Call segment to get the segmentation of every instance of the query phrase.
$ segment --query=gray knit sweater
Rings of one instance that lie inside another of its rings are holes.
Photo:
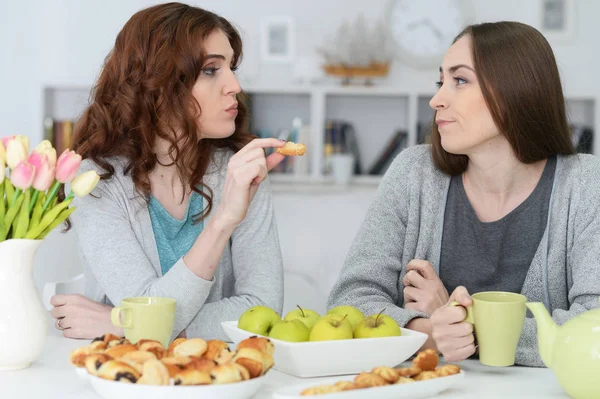
[[[220,325],[221,321],[236,320],[246,309],[256,305],[266,305],[281,314],[283,303],[283,266],[269,183],[265,181],[261,184],[242,223],[238,225],[223,252],[213,281],[207,281],[197,276],[187,268],[182,258],[163,276],[147,203],[136,191],[131,177],[123,175],[124,159],[113,158],[109,160],[116,172],[110,180],[101,180],[90,196],[74,199],[77,209],[72,218],[84,271],[86,296],[96,301],[118,305],[123,298],[137,296],[163,296],[177,299],[176,316],[173,337],[185,329],[188,337],[228,340]],[[203,181],[213,190],[213,210],[220,204],[227,163],[233,152],[220,150]],[[92,161],[84,160],[79,171],[95,170],[104,174]]]
[[[340,276],[329,297],[328,308],[343,304],[355,305],[367,314],[377,313],[383,309],[403,326],[415,317],[427,317],[421,313],[403,309],[403,278],[408,262],[413,259],[429,260],[437,270],[439,264],[444,212],[450,177],[435,168],[428,146],[422,145],[404,150],[396,159],[383,178],[377,194],[351,247]],[[600,291],[600,160],[592,155],[558,156],[547,226],[544,235],[532,261],[521,292],[532,302],[543,301],[557,323],[561,324],[578,314],[598,306]],[[538,352],[535,319],[527,317],[516,355],[517,364],[532,366],[544,366]]]

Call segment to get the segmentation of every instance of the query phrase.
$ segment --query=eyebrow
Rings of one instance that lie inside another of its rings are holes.
[[[459,64],[448,68],[449,73],[453,73],[457,70],[461,68],[465,68],[470,70],[473,72],[474,72],[473,68],[470,67],[470,66],[463,64]],[[443,70],[441,66],[439,67],[439,71],[441,74]]]
[[[215,58],[225,60],[225,56],[224,56],[220,54],[209,54],[205,56],[205,58],[206,60]]]

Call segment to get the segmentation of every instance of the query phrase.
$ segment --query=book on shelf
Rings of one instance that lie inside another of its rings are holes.
[[[74,120],[57,120],[59,119],[46,118],[44,122],[44,138],[51,142],[59,155],[66,149],[72,149],[74,128]]]
[[[408,132],[403,130],[398,130],[390,139],[374,163],[368,171],[368,174],[373,175],[381,175],[385,173],[392,162],[395,158],[403,149],[407,147],[408,139]]]
[[[332,172],[331,167],[330,156],[335,153],[348,153],[353,155],[354,159],[354,174],[362,174],[361,158],[355,131],[353,124],[345,121],[337,120],[327,120],[325,126],[324,159],[323,171],[325,175]]]

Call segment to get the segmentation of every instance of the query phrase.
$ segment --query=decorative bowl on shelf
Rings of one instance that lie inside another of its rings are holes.
[[[418,351],[427,339],[427,335],[419,332],[403,328],[401,336],[378,338],[369,338],[305,342],[288,342],[270,338],[275,347],[274,357],[274,368],[286,373],[303,378],[355,374],[380,366],[394,367],[405,361]],[[227,321],[222,323],[222,328],[235,344],[256,334],[237,328],[237,321]]]
[[[359,66],[339,64],[327,64],[322,66],[326,74],[337,77],[344,78],[343,83],[346,84],[353,78],[364,78],[366,84],[372,84],[370,79],[375,78],[384,77],[388,75],[390,67],[390,63],[382,63],[372,62],[367,66]]]

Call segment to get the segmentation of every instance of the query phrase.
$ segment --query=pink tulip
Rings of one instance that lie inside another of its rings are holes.
[[[6,136],[2,137],[2,143],[5,149],[6,148],[8,147],[8,142],[17,137],[15,136],[17,135],[14,135],[10,136]]]
[[[21,190],[25,190],[32,186],[35,174],[35,167],[26,161],[21,161],[11,172],[10,176],[10,180],[13,185]]]
[[[27,161],[37,169],[35,170],[39,170],[43,163],[48,163],[48,159],[46,155],[34,152],[32,152]]]
[[[70,151],[67,148],[60,156],[57,161],[56,168],[56,180],[62,183],[66,183],[71,181],[75,176],[81,162],[82,158],[78,153],[77,155],[74,151]]]
[[[36,173],[33,182],[33,186],[36,190],[40,191],[44,191],[48,190],[54,180],[55,172],[55,167],[52,166],[45,155],[40,156],[42,162],[38,165],[32,162],[30,156],[30,162],[35,168]]]

